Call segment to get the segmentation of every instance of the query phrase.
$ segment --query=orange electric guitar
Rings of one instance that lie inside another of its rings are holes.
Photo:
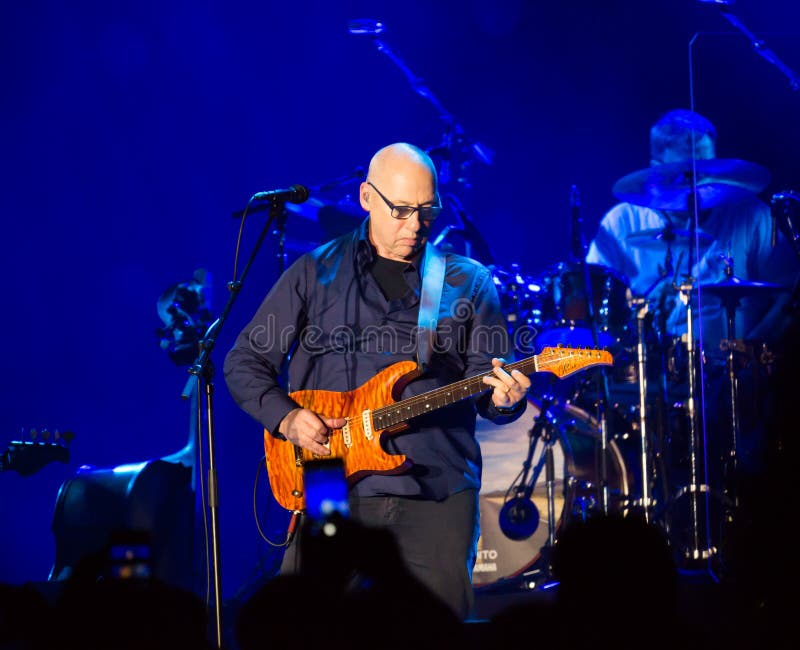
[[[485,374],[472,377],[411,397],[397,401],[405,386],[420,374],[415,361],[402,361],[389,366],[357,389],[345,392],[317,390],[303,390],[289,393],[294,401],[324,417],[345,418],[347,422],[343,428],[333,430],[329,439],[330,456],[343,458],[347,478],[351,485],[368,474],[397,474],[408,469],[412,462],[404,455],[386,453],[381,444],[382,438],[407,428],[409,419],[454,403],[489,389],[482,379]],[[272,435],[265,428],[264,439],[267,471],[272,491],[277,502],[287,510],[299,511],[304,508],[303,463],[320,456]],[[537,372],[548,372],[563,378],[588,367],[613,364],[612,354],[603,350],[560,347],[545,347],[541,353],[504,366],[507,371],[517,369],[527,375]]]

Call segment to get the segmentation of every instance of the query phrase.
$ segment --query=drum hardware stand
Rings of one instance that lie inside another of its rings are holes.
[[[727,317],[727,333],[728,337],[727,352],[727,365],[730,395],[730,412],[731,434],[730,446],[723,470],[724,470],[725,482],[723,490],[732,506],[733,512],[729,510],[726,515],[726,523],[731,524],[738,508],[738,487],[739,465],[738,450],[740,430],[739,409],[738,380],[736,369],[736,312],[739,305],[739,299],[736,295],[723,299]],[[733,278],[733,259],[726,258],[725,278]]]
[[[549,576],[551,572],[550,557],[555,541],[555,466],[553,446],[557,439],[558,424],[549,409],[555,402],[554,396],[543,395],[540,410],[529,433],[529,446],[519,485],[510,487],[508,492],[515,491],[515,496],[506,500],[499,514],[499,522],[502,532],[512,540],[521,540],[529,538],[537,529],[540,517],[537,509],[531,498],[543,466],[545,470],[545,479],[548,525],[548,533],[547,542],[541,550],[545,563],[545,573]],[[539,458],[528,480],[534,453],[539,439],[544,444]]]
[[[649,523],[651,519],[653,504],[653,500],[650,494],[651,476],[651,451],[648,436],[646,411],[647,407],[646,398],[648,393],[647,382],[647,352],[645,342],[645,319],[648,313],[649,307],[647,300],[643,298],[636,298],[632,301],[636,309],[637,329],[637,351],[639,398],[640,451],[641,473],[641,506],[644,519]]]
[[[642,484],[641,506],[645,520],[651,522],[655,514],[656,499],[651,494],[651,487],[655,485],[653,473],[654,454],[663,453],[659,450],[654,452],[650,440],[650,435],[647,429],[647,404],[648,386],[647,369],[648,363],[645,328],[645,323],[650,311],[648,296],[666,279],[671,276],[673,287],[677,282],[677,275],[683,260],[683,251],[679,254],[677,264],[673,265],[672,248],[671,243],[675,237],[666,235],[667,245],[664,266],[659,265],[659,277],[647,288],[642,297],[633,298],[630,302],[636,313],[637,329],[637,360],[639,401],[640,453]],[[659,362],[661,368],[659,390],[660,409],[665,409],[667,402],[666,365],[663,355],[664,349],[663,333],[666,329],[665,316],[663,306],[665,294],[661,293],[659,300],[658,314],[661,322],[656,331],[659,348],[661,355]],[[663,430],[666,426],[664,413],[660,411],[658,420]],[[669,233],[672,229],[672,224],[668,219],[665,232]]]
[[[689,258],[687,262],[687,272],[681,284],[675,286],[686,312],[686,346],[688,369],[688,399],[690,483],[679,490],[676,499],[688,491],[690,498],[690,528],[691,539],[689,549],[683,549],[684,558],[692,561],[707,560],[716,554],[716,549],[710,546],[708,536],[707,508],[706,519],[701,526],[700,515],[700,494],[705,494],[706,505],[710,497],[711,489],[707,483],[700,483],[699,464],[701,451],[698,410],[698,395],[701,408],[704,401],[702,397],[702,384],[698,394],[695,361],[696,356],[693,320],[692,295],[695,282],[692,271],[698,255],[695,239],[697,233],[699,206],[695,171],[691,178],[691,191],[687,197],[687,211],[690,216]],[[702,341],[700,341],[700,353],[702,356]],[[705,444],[702,452],[705,458]]]
[[[600,454],[599,463],[600,467],[599,476],[600,498],[601,509],[603,514],[606,515],[610,512],[610,494],[609,490],[607,457],[609,434],[607,410],[610,400],[607,376],[604,369],[600,369],[597,375],[598,391],[597,410],[598,408],[598,419],[600,430]],[[597,341],[596,331],[592,329],[595,339]]]
[[[699,501],[701,494],[706,494],[706,500],[711,492],[710,485],[699,483],[699,456],[700,450],[698,425],[697,402],[696,397],[697,393],[695,371],[695,353],[691,294],[695,278],[688,274],[681,285],[675,288],[680,292],[680,298],[686,309],[687,330],[688,388],[689,451],[690,469],[690,484],[680,489],[675,499],[686,493],[690,494],[691,536],[690,548],[684,550],[684,558],[692,560],[702,560],[711,558],[716,553],[716,549],[708,545],[705,523],[701,527]]]
[[[591,330],[594,348],[600,348],[597,328],[589,267],[586,261],[587,247],[582,229],[581,205],[579,192],[577,186],[571,185],[570,200],[572,224],[572,250],[573,256],[581,266],[584,286],[587,319]],[[607,460],[608,444],[608,420],[607,409],[610,402],[610,398],[607,375],[604,367],[597,370],[598,396],[597,405],[600,430],[600,463],[599,480],[601,509],[604,515],[609,514],[610,497],[609,493]]]

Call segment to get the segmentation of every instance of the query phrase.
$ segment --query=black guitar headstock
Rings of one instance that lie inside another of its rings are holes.
[[[69,431],[61,432],[57,430],[51,432],[47,429],[38,430],[32,429],[27,440],[21,439],[10,442],[7,448],[0,456],[0,471],[15,471],[24,476],[32,475],[46,465],[52,462],[58,462],[67,463],[69,459],[69,446],[74,437],[74,433]]]

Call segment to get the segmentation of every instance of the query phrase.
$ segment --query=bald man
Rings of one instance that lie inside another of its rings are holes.
[[[462,619],[469,617],[474,603],[471,579],[479,534],[478,494],[481,476],[481,455],[475,432],[477,414],[499,424],[515,421],[525,409],[530,380],[517,370],[509,373],[503,367],[511,352],[505,322],[490,272],[478,262],[453,253],[438,254],[427,242],[431,226],[441,210],[435,165],[424,151],[408,143],[394,143],[376,152],[358,194],[367,216],[357,230],[326,243],[298,259],[276,282],[225,358],[225,379],[235,401],[273,436],[325,458],[330,455],[328,443],[332,431],[343,426],[345,420],[327,417],[295,402],[287,393],[299,390],[353,391],[397,361],[418,361],[418,320],[428,256],[443,258],[437,331],[426,373],[403,388],[402,399],[483,374],[484,392],[409,420],[409,429],[383,439],[386,452],[403,455],[412,461],[410,469],[394,475],[368,473],[349,485],[350,515],[365,526],[388,528],[393,534],[407,568]],[[284,558],[283,571],[290,571],[298,556],[290,546]],[[288,386],[280,385],[279,374],[287,362]]]

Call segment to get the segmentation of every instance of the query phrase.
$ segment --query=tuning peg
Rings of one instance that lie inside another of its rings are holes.
[[[50,432],[47,428],[43,428],[40,433],[42,440],[46,442],[47,441],[49,440],[51,435]]]
[[[30,439],[35,441],[38,437],[38,432],[36,428],[31,428],[29,432]]]
[[[62,439],[69,445],[71,443],[75,436],[74,432],[70,431],[66,431],[61,434]]]

